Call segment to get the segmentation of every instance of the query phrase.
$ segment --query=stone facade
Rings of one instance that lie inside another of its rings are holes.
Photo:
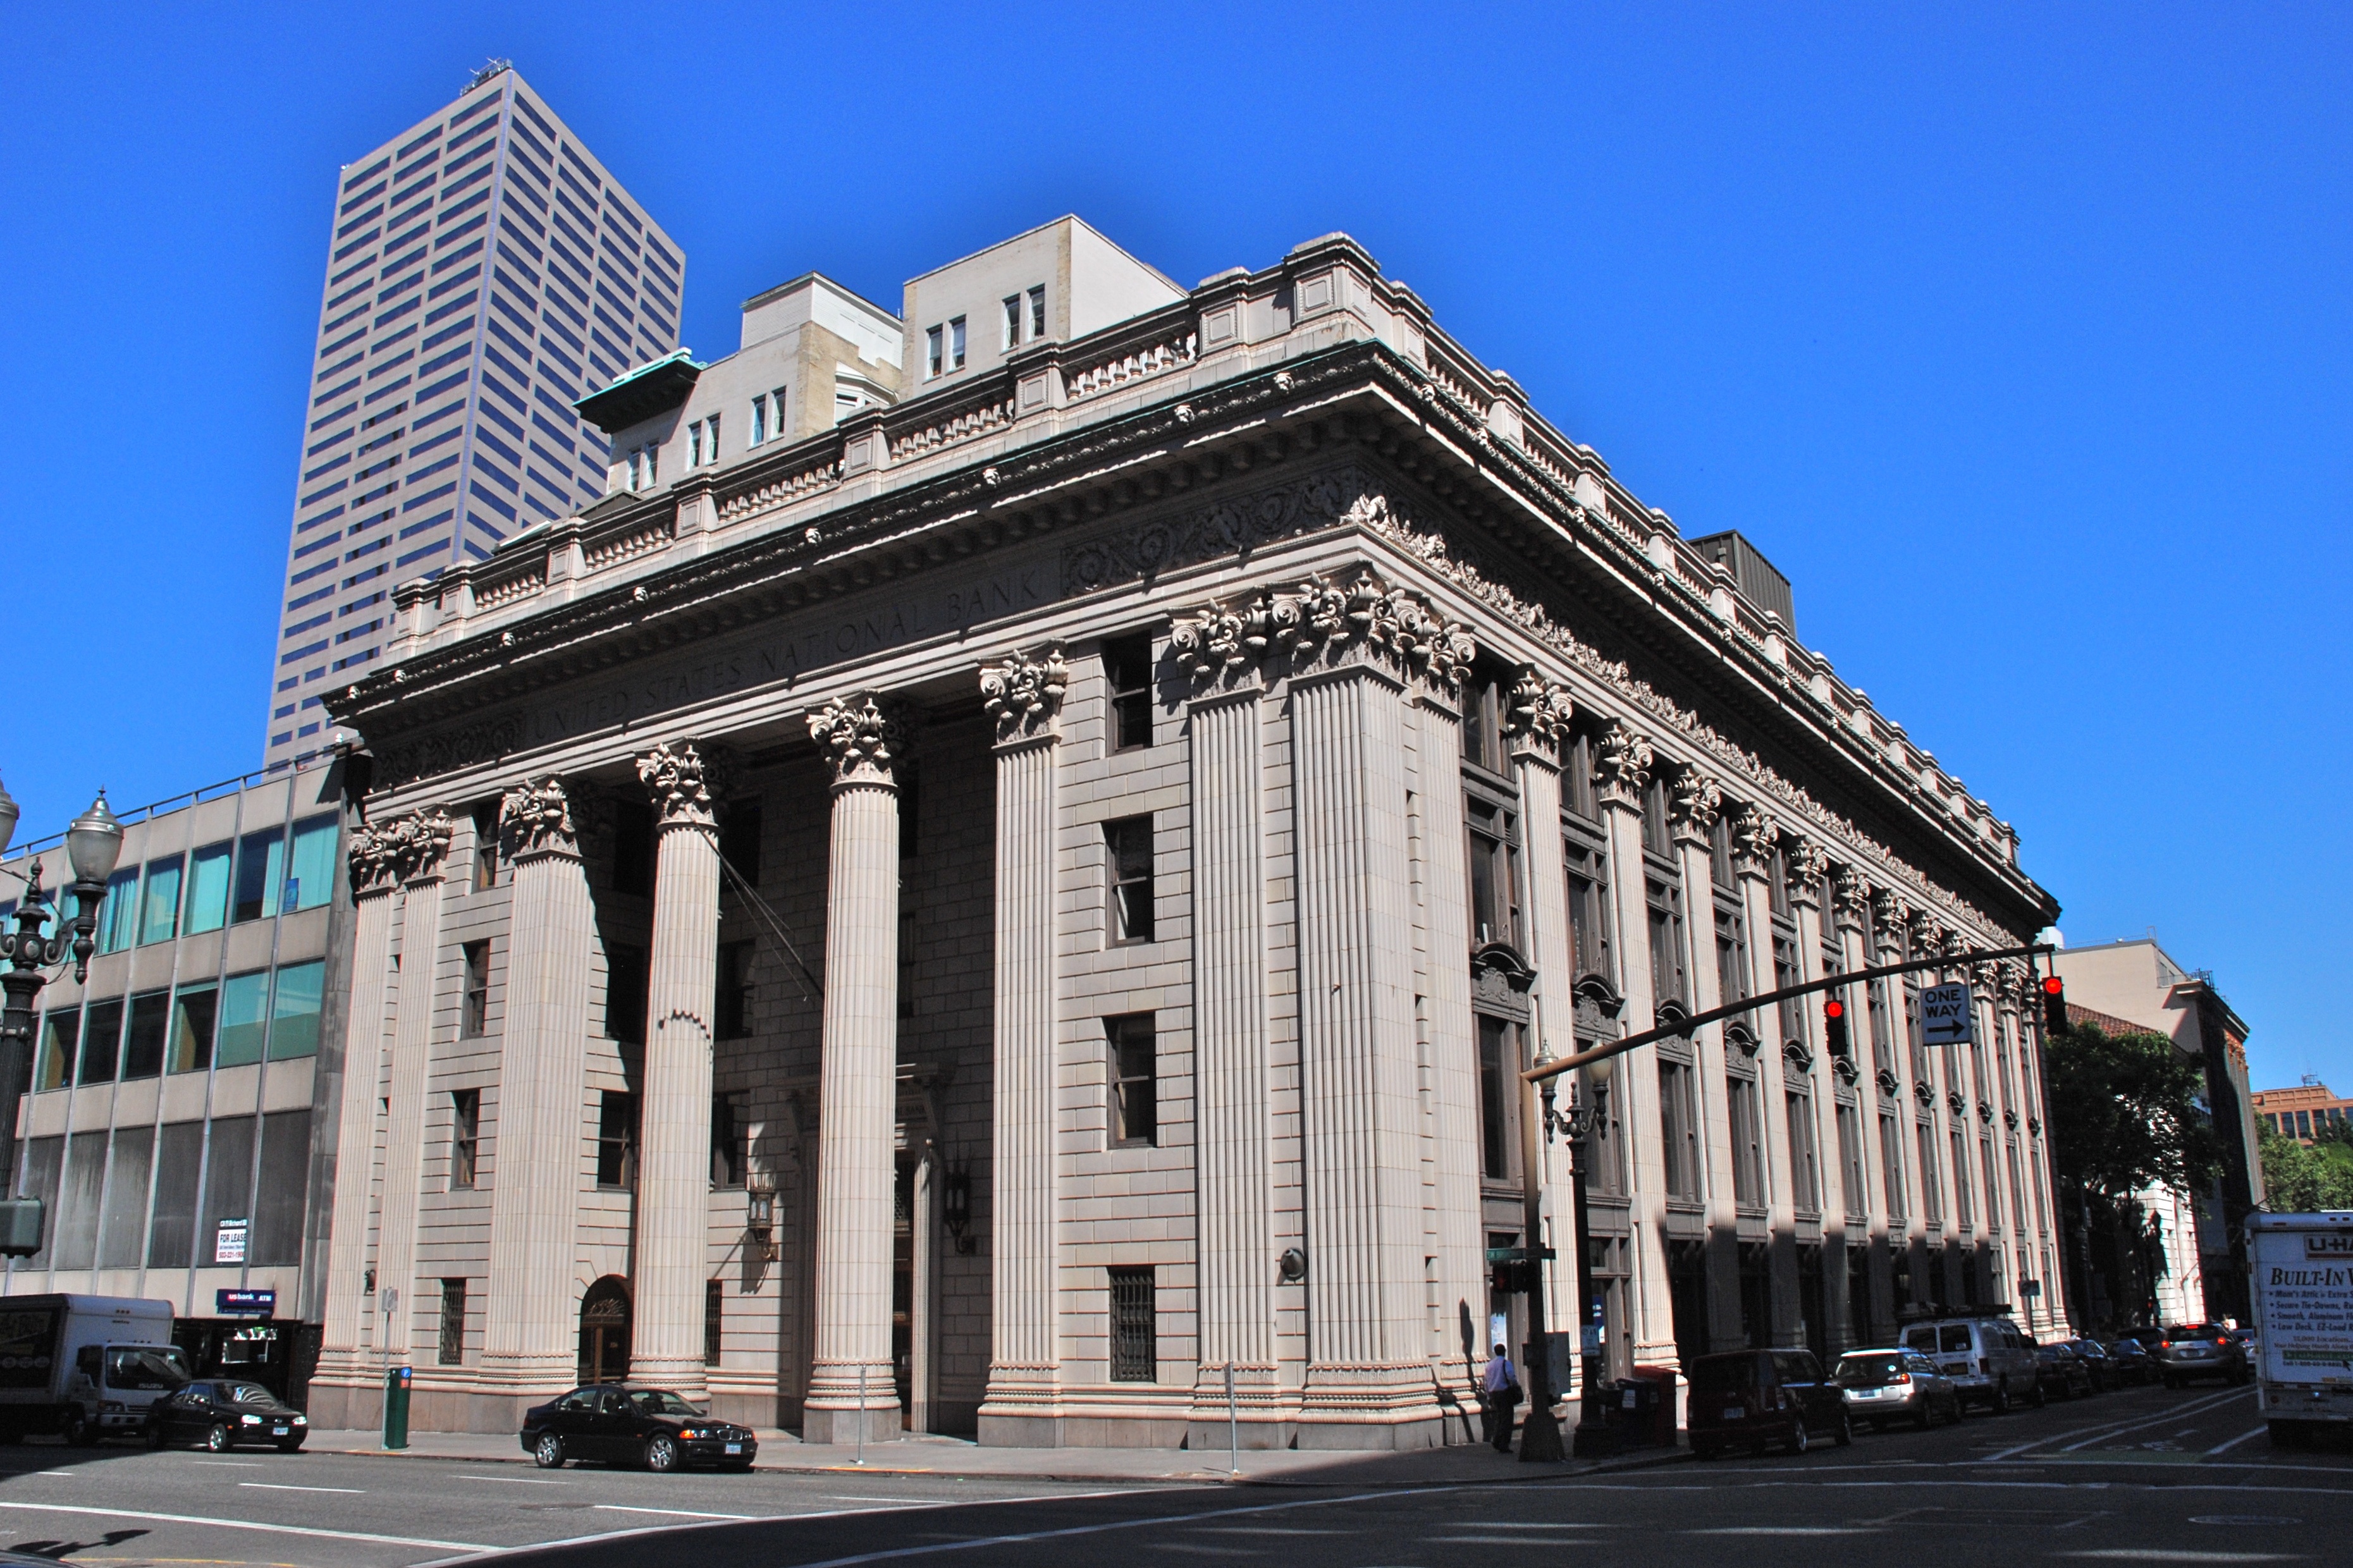
[[[448,858],[497,857],[493,876],[406,873],[362,930],[354,1037],[345,1146],[389,1103],[396,1128],[332,1282],[319,1418],[366,1423],[387,1338],[382,1314],[332,1305],[389,1268],[419,1325],[448,1279],[487,1311],[451,1365],[417,1365],[417,1423],[505,1430],[523,1400],[618,1366],[707,1394],[721,1412],[839,1442],[915,1426],[1010,1444],[1175,1444],[1226,1417],[1228,1378],[1250,1445],[1395,1448],[1466,1440],[1473,1364],[1491,1329],[1525,1335],[1518,1299],[1490,1297],[1485,1247],[1570,1245],[1562,1152],[1521,1170],[1517,1069],[1655,1018],[1895,952],[1951,954],[2019,943],[2054,912],[1993,815],[1493,372],[1470,358],[1349,239],[1331,236],[1078,338],[1030,337],[909,399],[651,491],[625,491],[451,581],[404,584],[389,668],[332,700],[377,759],[372,821],[455,825]],[[2022,971],[1978,977],[1980,1048],[1931,1053],[1913,1042],[1905,986],[1856,988],[1856,1053],[1834,1061],[1804,1008],[1629,1058],[1614,1078],[1593,1205],[1598,1287],[1619,1367],[1735,1344],[1883,1342],[1902,1310],[2008,1299],[2056,1246]],[[925,274],[925,312],[985,323],[1002,277]],[[465,943],[486,939],[491,1002],[479,1036],[461,1038],[448,1004]],[[475,1188],[451,1190],[448,1153],[459,1089],[480,1096]],[[1559,1324],[1582,1316],[1567,1256],[1546,1266]],[[1546,1235],[1520,1236],[1526,1182],[1544,1187]]]

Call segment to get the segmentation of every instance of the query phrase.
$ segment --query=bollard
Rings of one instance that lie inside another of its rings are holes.
[[[386,1370],[384,1398],[383,1447],[387,1449],[405,1449],[408,1443],[409,1411],[412,1367],[406,1365]]]

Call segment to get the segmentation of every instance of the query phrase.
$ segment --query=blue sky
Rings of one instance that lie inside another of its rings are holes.
[[[0,764],[33,833],[57,827],[100,783],[129,805],[255,765],[335,168],[448,100],[484,57],[508,56],[688,251],[686,342],[708,355],[732,347],[740,300],[814,266],[894,308],[906,277],[1071,209],[1184,283],[1344,228],[1429,300],[1440,321],[1690,533],[1739,527],[1795,581],[1798,631],[2022,832],[2027,868],[2063,900],[2071,943],[2144,934],[2214,977],[2249,1023],[2259,1085],[2319,1071],[2353,1091],[2341,984],[2352,923],[2346,806],[2353,373],[2353,13],[2341,6],[1050,6],[542,5],[408,4],[323,6],[26,8],[0,62],[0,411],[16,481],[0,494],[0,570],[22,626]]]

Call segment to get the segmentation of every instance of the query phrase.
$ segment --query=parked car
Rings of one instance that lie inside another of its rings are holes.
[[[2127,1336],[2110,1341],[2107,1345],[2112,1371],[2119,1382],[2137,1385],[2156,1382],[2161,1374],[2156,1359],[2140,1341]]]
[[[688,1465],[708,1464],[726,1470],[749,1470],[758,1449],[754,1433],[737,1425],[716,1420],[670,1390],[600,1384],[577,1388],[527,1412],[520,1435],[521,1445],[541,1468],[559,1468],[569,1460],[596,1460],[665,1472]]]
[[[2216,1377],[2233,1387],[2248,1382],[2253,1374],[2246,1350],[2222,1325],[2211,1323],[2168,1326],[2154,1350],[2168,1388],[2181,1388],[2198,1377]]]
[[[199,1442],[213,1452],[223,1452],[245,1444],[269,1444],[288,1454],[300,1450],[308,1435],[307,1417],[261,1384],[247,1382],[206,1379],[191,1382],[151,1405],[145,1429],[150,1447],[158,1448],[177,1443]]]
[[[2073,1354],[2062,1343],[2037,1345],[2034,1352],[2038,1364],[2039,1385],[2042,1392],[2063,1398],[2091,1395],[2094,1392],[2089,1372],[2082,1360]]]
[[[2121,1382],[2105,1346],[2094,1339],[2079,1337],[2062,1342],[2062,1345],[2083,1361],[2090,1375],[2094,1392],[2105,1392]]]
[[[1988,1316],[1938,1320],[1909,1326],[1904,1332],[1904,1347],[1927,1356],[1955,1385],[1965,1404],[1980,1405],[1997,1413],[2008,1411],[2016,1398],[2042,1405],[2044,1396],[2031,1342],[2006,1318]]]
[[[1834,1374],[1851,1419],[1882,1428],[1895,1421],[1907,1420],[1925,1431],[1941,1415],[1957,1423],[1963,1416],[1958,1392],[1924,1355],[1898,1348],[1853,1351],[1842,1355]]]
[[[1777,1442],[1794,1453],[1804,1453],[1816,1436],[1831,1436],[1842,1447],[1852,1442],[1852,1423],[1840,1385],[1828,1377],[1812,1352],[1802,1350],[1753,1350],[1704,1356],[1693,1363],[1686,1415],[1692,1447],[1697,1458],[1714,1458],[1736,1445],[1759,1453]]]

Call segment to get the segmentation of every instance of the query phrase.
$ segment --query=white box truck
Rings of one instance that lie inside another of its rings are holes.
[[[2353,1211],[2311,1214],[2256,1215],[2249,1222],[2253,1297],[2260,1350],[2258,1405],[2275,1446],[2297,1447],[2322,1424],[2353,1424]]]
[[[151,1405],[192,1380],[185,1354],[172,1342],[174,1313],[169,1301],[75,1295],[0,1296],[0,1442],[15,1442],[28,1435],[58,1432],[77,1445],[93,1442],[102,1436],[137,1436],[144,1431]]]

